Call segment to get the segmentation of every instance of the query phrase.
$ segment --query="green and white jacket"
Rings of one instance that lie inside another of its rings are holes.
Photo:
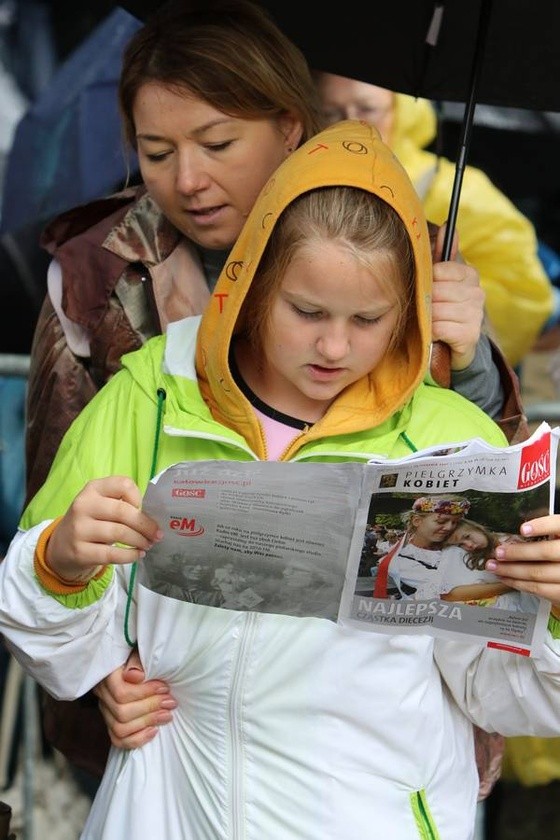
[[[471,840],[478,787],[472,724],[507,735],[560,733],[560,644],[549,633],[541,654],[533,659],[424,635],[394,636],[343,628],[331,621],[204,606],[159,595],[136,581],[129,625],[148,676],[166,680],[179,704],[171,722],[143,749],[112,752],[81,840],[165,838],[169,840],[378,840]],[[292,155],[275,176],[282,181],[263,191],[226,266],[203,318],[186,318],[123,359],[123,367],[88,405],[67,433],[45,485],[30,504],[0,571],[0,629],[11,651],[51,694],[68,699],[82,695],[125,660],[129,650],[123,631],[130,567],[110,569],[78,595],[51,595],[35,578],[33,560],[38,538],[90,479],[113,474],[129,474],[143,491],[152,474],[175,462],[200,459],[265,460],[266,448],[256,415],[231,376],[227,358],[238,312],[270,230],[281,209],[301,191],[330,181],[348,158],[348,183],[390,195],[414,238],[417,275],[416,320],[403,353],[388,354],[376,370],[340,395],[321,421],[302,432],[281,460],[365,461],[374,456],[400,457],[417,448],[480,437],[497,446],[507,444],[499,428],[479,409],[455,393],[423,383],[429,352],[430,257],[427,233],[415,194],[369,126],[342,122]]]

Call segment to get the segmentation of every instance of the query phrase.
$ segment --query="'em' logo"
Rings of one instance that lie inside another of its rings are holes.
[[[201,536],[205,531],[204,526],[197,526],[195,518],[190,519],[185,517],[172,516],[174,517],[170,517],[169,524],[170,529],[177,533],[178,535],[188,537],[194,537]]]
[[[549,432],[532,444],[522,448],[521,459],[518,481],[518,489],[523,489],[540,484],[550,476],[550,434]]]

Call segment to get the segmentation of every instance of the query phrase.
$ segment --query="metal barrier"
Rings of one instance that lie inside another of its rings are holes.
[[[545,421],[551,424],[560,422],[560,401],[542,401],[524,406],[525,413],[529,422],[534,422],[539,423]]]
[[[23,750],[22,795],[24,814],[23,833],[22,840],[34,840],[34,826],[33,821],[35,794],[35,778],[34,769],[40,742],[38,728],[39,705],[35,681],[31,677],[24,675],[20,666],[10,657],[8,667],[8,674],[3,696],[0,700],[1,722],[0,760],[0,780],[4,787],[7,783],[7,766],[9,759],[9,751],[13,748],[18,704],[22,703],[23,713]],[[30,355],[0,354],[0,377],[27,377],[30,369]]]
[[[6,354],[0,354],[0,376],[6,377],[13,376],[24,377],[28,376],[30,365],[30,356],[26,355]]]

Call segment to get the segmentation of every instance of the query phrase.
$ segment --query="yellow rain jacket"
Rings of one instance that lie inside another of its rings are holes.
[[[516,366],[531,349],[553,309],[553,293],[551,284],[537,255],[537,242],[533,225],[489,179],[481,170],[468,165],[464,172],[457,222],[460,251],[466,262],[477,269],[486,297],[486,308],[496,340],[511,365]],[[436,136],[436,119],[433,106],[427,101],[396,93],[392,148],[412,179],[423,202],[426,218],[440,225],[447,219],[456,165],[424,149]]]

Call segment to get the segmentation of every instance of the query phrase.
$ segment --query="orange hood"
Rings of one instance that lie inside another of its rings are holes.
[[[376,129],[364,122],[344,121],[330,127],[313,138],[288,157],[263,188],[225,265],[201,322],[196,349],[196,365],[202,393],[216,419],[243,435],[253,450],[261,457],[266,457],[261,430],[251,405],[236,385],[228,364],[230,344],[243,301],[252,282],[268,239],[282,211],[301,194],[315,188],[339,185],[354,186],[380,196],[394,208],[403,221],[409,233],[414,253],[416,272],[416,324],[408,331],[405,347],[388,353],[371,373],[343,391],[330,407],[324,417],[298,439],[296,450],[308,441],[333,435],[353,434],[381,424],[406,404],[424,377],[428,365],[431,336],[431,300],[432,266],[429,237],[422,206],[408,176],[391,151],[381,140]],[[293,455],[293,447],[286,457]]]

